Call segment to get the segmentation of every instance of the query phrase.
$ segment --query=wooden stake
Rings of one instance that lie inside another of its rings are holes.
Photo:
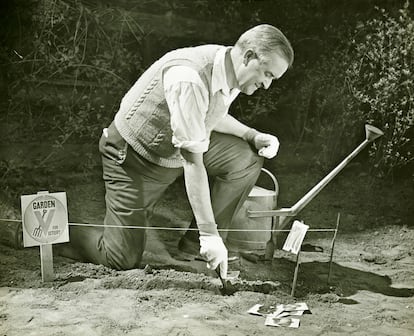
[[[44,282],[50,282],[54,280],[53,261],[53,255],[52,244],[41,244],[40,247],[41,268],[42,280]]]
[[[296,258],[296,265],[294,273],[293,284],[292,282],[291,296],[294,296],[297,280],[298,273],[300,262],[300,257],[299,259],[300,253],[300,249],[299,251]]]
[[[338,213],[337,218],[336,227],[331,245],[331,249],[329,265],[329,270],[328,274],[327,283],[329,286],[332,270],[332,265],[334,250],[335,242],[339,225],[340,221],[340,213]]]

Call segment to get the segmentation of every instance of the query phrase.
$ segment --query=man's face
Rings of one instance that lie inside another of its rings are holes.
[[[274,79],[278,79],[288,70],[288,62],[282,57],[276,53],[271,54],[264,60],[260,60],[256,54],[251,50],[247,50],[244,55],[243,61],[243,65],[237,76],[240,91],[248,95],[252,95],[257,89],[261,88],[268,89]]]

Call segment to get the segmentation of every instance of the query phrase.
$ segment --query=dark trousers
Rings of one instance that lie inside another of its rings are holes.
[[[87,261],[108,266],[117,269],[129,269],[139,267],[145,246],[145,229],[121,229],[107,226],[152,226],[149,222],[149,216],[155,204],[160,198],[170,184],[174,182],[177,177],[183,174],[183,168],[167,168],[156,165],[148,161],[136,153],[122,138],[112,123],[108,129],[108,136],[102,135],[99,145],[102,156],[103,174],[106,190],[106,213],[103,228],[76,227],[71,230],[71,242]],[[228,228],[235,214],[239,210],[259,176],[263,161],[251,148],[248,143],[237,137],[220,133],[212,132],[209,149],[204,155],[204,161],[211,183],[211,192],[212,206],[219,229]],[[188,239],[198,240],[198,231],[188,231],[186,235]],[[196,227],[194,220],[190,226]]]

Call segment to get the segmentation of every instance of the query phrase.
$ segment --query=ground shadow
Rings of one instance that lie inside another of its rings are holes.
[[[403,297],[409,297],[414,296],[414,288],[396,288],[392,287],[392,280],[387,276],[379,275],[374,273],[343,266],[336,263],[332,263],[332,267],[330,285],[338,287],[342,290],[342,294],[345,296],[353,295],[360,290],[365,290],[383,294],[388,296]],[[327,273],[329,269],[329,264],[326,262],[312,262],[308,263],[305,263],[300,266],[303,279],[315,278],[319,277],[320,281],[327,278]]]
[[[334,292],[339,295],[347,297],[356,293],[361,290],[365,290],[383,294],[388,296],[403,297],[410,297],[414,296],[414,288],[396,288],[392,287],[392,282],[389,277],[344,266],[336,263],[332,263],[330,280],[328,285],[329,262],[322,262],[314,261],[300,264],[298,275],[296,291],[297,296],[303,296],[309,293],[323,293]],[[260,263],[247,265],[245,261],[241,269],[243,276],[250,277],[259,275],[262,277],[268,275],[269,280],[279,281],[286,286],[291,286],[295,267],[295,262],[284,258],[275,258],[271,264]]]

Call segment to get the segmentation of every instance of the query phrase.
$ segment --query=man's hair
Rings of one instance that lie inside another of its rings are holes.
[[[243,52],[251,48],[260,58],[265,60],[272,53],[277,53],[287,61],[291,68],[294,58],[294,52],[290,43],[283,33],[277,28],[268,24],[260,24],[248,30],[242,34],[236,43],[235,46],[240,48]]]

